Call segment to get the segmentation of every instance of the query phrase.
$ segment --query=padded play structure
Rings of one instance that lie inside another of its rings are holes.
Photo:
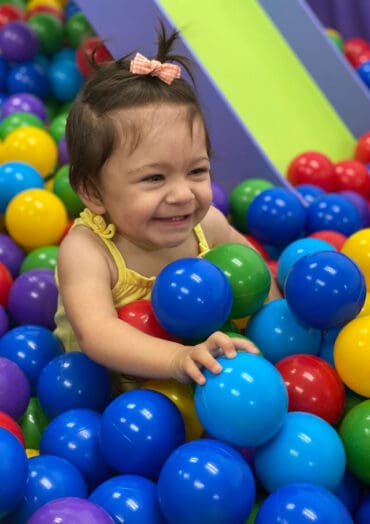
[[[148,56],[154,56],[157,28],[161,19],[168,28],[177,27],[183,37],[178,51],[193,59],[197,90],[205,115],[215,153],[211,163],[215,181],[228,192],[245,178],[264,178],[278,185],[288,185],[285,175],[288,164],[295,155],[307,150],[322,151],[334,161],[352,157],[356,139],[370,128],[370,98],[369,91],[327,35],[324,28],[304,0],[193,0],[76,0],[86,17],[115,57],[138,51]]]

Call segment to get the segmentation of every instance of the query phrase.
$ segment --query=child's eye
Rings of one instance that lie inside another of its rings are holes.
[[[200,175],[208,173],[208,168],[204,167],[201,167],[194,169],[189,173],[192,175]]]
[[[160,174],[154,174],[152,175],[147,176],[142,180],[145,182],[158,182],[163,180],[164,178],[164,176]]]

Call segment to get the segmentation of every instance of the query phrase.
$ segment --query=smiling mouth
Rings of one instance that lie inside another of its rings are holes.
[[[171,217],[156,217],[156,220],[164,221],[169,222],[181,222],[188,219],[190,217],[189,213],[188,215],[175,216]]]

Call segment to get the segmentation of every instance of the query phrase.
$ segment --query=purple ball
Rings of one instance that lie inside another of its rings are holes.
[[[9,323],[7,314],[5,309],[1,304],[0,307],[0,338],[8,331]]]
[[[2,106],[2,110],[1,117],[4,118],[9,115],[16,112],[24,112],[31,113],[40,118],[43,122],[47,122],[47,111],[44,102],[38,97],[30,93],[15,93],[17,94],[10,95],[5,101]]]
[[[59,140],[58,145],[58,165],[62,166],[69,163],[69,156],[67,146],[66,139],[67,138],[63,137]]]
[[[5,24],[0,30],[0,48],[2,57],[6,60],[16,62],[23,62],[34,59],[39,50],[40,42],[36,32],[25,21],[15,21]]]
[[[58,292],[55,280],[53,269],[33,269],[23,273],[15,279],[9,293],[8,302],[8,310],[11,317],[19,325],[32,324],[42,326],[52,330],[55,328],[54,316],[57,308],[57,300]]]
[[[363,228],[367,228],[370,224],[370,214],[369,205],[366,198],[362,195],[357,192],[349,190],[344,190],[337,193],[343,196],[355,205],[360,215],[363,224]]]
[[[65,497],[52,500],[39,508],[31,517],[27,522],[30,524],[68,524],[73,522],[73,524],[114,524],[113,518],[100,506],[89,500],[76,497]]]
[[[227,216],[229,212],[229,199],[227,194],[222,188],[222,187],[217,184],[213,182],[211,182],[212,192],[212,202],[213,206],[220,210],[225,216]]]
[[[4,233],[0,233],[0,262],[4,264],[10,272],[14,278],[19,274],[20,267],[24,258],[25,258],[25,254],[21,247],[8,235]]]
[[[17,421],[25,412],[29,403],[31,393],[30,390],[30,384],[25,374],[16,363],[4,357],[0,357],[0,412],[4,412]]]

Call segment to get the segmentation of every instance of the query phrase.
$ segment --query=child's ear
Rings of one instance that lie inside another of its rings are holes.
[[[99,192],[97,188],[91,188],[87,189],[80,186],[77,191],[77,193],[85,206],[91,210],[95,214],[103,215],[106,211],[105,207],[101,199]]]

